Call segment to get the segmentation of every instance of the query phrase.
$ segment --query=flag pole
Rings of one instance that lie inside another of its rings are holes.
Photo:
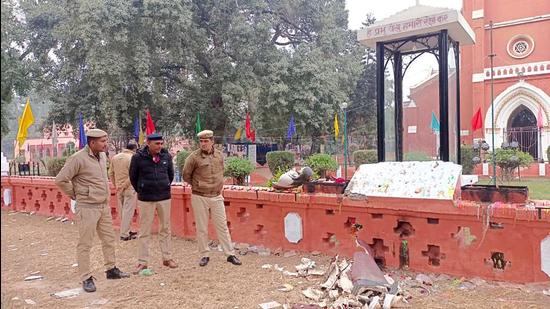
[[[494,125],[495,127],[494,116],[494,74],[493,70],[494,60],[495,55],[493,49],[493,22],[491,19],[490,24],[490,68],[491,66],[490,73],[491,71],[490,80],[490,84],[491,106],[491,124],[492,130],[491,134],[492,142],[492,157],[493,177],[490,183],[496,185],[496,160],[495,137],[495,130]]]

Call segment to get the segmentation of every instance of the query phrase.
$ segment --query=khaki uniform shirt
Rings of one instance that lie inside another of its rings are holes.
[[[195,194],[208,197],[212,197],[220,195],[223,188],[224,182],[223,171],[224,173],[224,165],[223,154],[215,148],[212,153],[208,154],[204,153],[199,149],[189,155],[185,162],[183,170],[183,180],[192,186],[192,193]]]
[[[125,148],[122,152],[114,156],[111,160],[109,170],[109,178],[112,179],[116,187],[116,188],[124,190],[130,187],[131,183],[129,177],[129,169],[132,157],[134,154],[134,152]]]
[[[109,181],[107,175],[107,161],[105,152],[99,153],[99,159],[94,155],[89,147],[85,146],[86,147],[70,156],[61,170],[55,179],[56,185],[68,196],[77,201],[79,206],[95,206],[108,203],[110,195]]]

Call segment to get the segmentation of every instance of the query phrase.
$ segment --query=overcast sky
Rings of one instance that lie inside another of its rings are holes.
[[[366,18],[367,13],[372,12],[378,21],[416,4],[416,0],[346,0],[346,7],[349,14],[348,27],[355,30],[361,28],[362,23]],[[425,5],[439,7],[445,7],[460,10],[462,6],[462,0],[419,0],[421,5]]]

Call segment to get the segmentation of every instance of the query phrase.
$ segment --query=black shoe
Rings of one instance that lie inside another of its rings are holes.
[[[121,235],[120,240],[124,241],[128,241],[134,239],[135,239],[135,237],[129,236],[126,237],[122,236]]]
[[[138,234],[138,232],[136,232],[130,231],[129,233],[129,237],[133,238],[131,239],[136,239]]]
[[[227,261],[233,264],[234,265],[240,265],[242,264],[240,260],[235,256],[233,255],[231,255],[227,257]]]
[[[130,277],[130,275],[121,271],[116,267],[113,267],[113,268],[106,271],[106,278],[109,279],[118,279]]]
[[[96,290],[96,288],[93,280],[94,278],[95,277],[91,276],[89,278],[84,281],[83,280],[82,286],[83,284],[83,290],[87,292],[95,292]]]
[[[209,261],[209,257],[202,257],[199,263],[199,266],[203,267],[207,265]]]

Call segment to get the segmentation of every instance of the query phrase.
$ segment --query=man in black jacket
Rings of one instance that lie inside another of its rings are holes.
[[[149,242],[154,215],[156,208],[160,222],[159,241],[163,259],[163,265],[172,268],[176,268],[177,264],[171,257],[172,253],[171,238],[170,216],[171,204],[171,183],[174,177],[174,170],[171,156],[166,149],[163,148],[164,141],[162,135],[154,133],[147,136],[147,144],[144,148],[139,150],[132,158],[130,166],[130,179],[131,183],[138,195],[138,205],[140,213],[140,224],[139,247],[137,272],[148,267],[149,253]]]

